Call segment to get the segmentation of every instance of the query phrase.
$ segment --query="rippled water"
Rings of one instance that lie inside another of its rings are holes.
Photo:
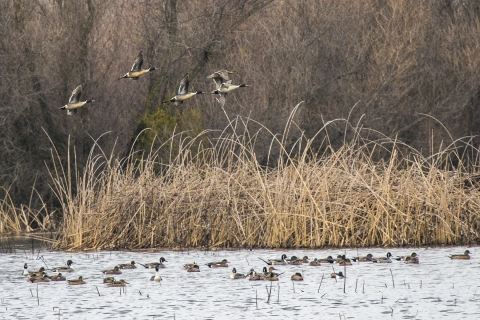
[[[192,319],[266,319],[292,317],[334,319],[429,319],[433,318],[458,319],[480,319],[479,261],[474,247],[471,260],[455,261],[448,258],[448,254],[463,253],[464,247],[448,248],[380,249],[361,249],[359,255],[371,253],[375,256],[383,256],[390,250],[394,256],[410,254],[414,250],[420,257],[420,265],[409,265],[396,261],[390,264],[356,263],[348,268],[344,294],[344,280],[331,279],[332,266],[337,271],[343,271],[343,267],[327,264],[318,267],[302,266],[277,266],[277,270],[284,273],[278,282],[231,280],[229,276],[233,266],[240,272],[246,272],[252,267],[259,272],[266,264],[257,258],[279,258],[282,254],[315,257],[342,254],[357,256],[357,250],[287,250],[283,251],[261,250],[248,251],[132,252],[91,252],[87,253],[43,252],[33,254],[21,251],[0,254],[0,318],[11,319]],[[83,275],[87,285],[70,286],[65,282],[38,283],[38,301],[37,296],[37,284],[26,283],[26,277],[21,275],[24,263],[28,263],[30,271],[46,265],[50,267],[64,265],[67,259],[73,259],[76,271],[66,275],[68,280]],[[102,282],[102,270],[133,260],[142,263],[157,262],[161,255],[168,260],[166,269],[160,271],[163,281],[158,283],[148,281],[155,272],[149,269],[124,270],[122,275],[116,277],[130,282],[125,289],[107,287]],[[209,269],[204,263],[225,259],[229,261],[229,268]],[[201,266],[201,273],[186,273],[182,264],[196,262]],[[305,280],[301,283],[297,282],[293,285],[290,276],[296,272],[302,272]],[[270,303],[266,302],[271,285]],[[42,256],[45,262],[36,259]],[[390,270],[393,274],[394,287]]]

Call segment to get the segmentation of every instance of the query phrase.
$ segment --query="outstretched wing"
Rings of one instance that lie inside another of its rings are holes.
[[[178,90],[178,94],[181,95],[188,93],[189,85],[189,77],[188,72],[180,82],[180,85]]]
[[[224,80],[224,82],[229,80],[229,76],[227,75],[235,73],[235,71],[222,70],[218,70],[220,71],[215,72],[218,76]]]
[[[225,100],[227,93],[219,93],[219,98],[217,99],[221,105],[222,109],[223,108],[225,104]]]
[[[220,78],[213,78],[214,81],[216,85],[216,89],[220,89],[222,84],[222,79]]]
[[[143,51],[140,51],[134,62],[133,66],[132,64],[131,72],[135,72],[140,71],[143,63]]]
[[[82,87],[83,86],[79,85],[72,91],[72,94],[69,100],[70,105],[71,104],[79,102],[80,97],[82,92]]]

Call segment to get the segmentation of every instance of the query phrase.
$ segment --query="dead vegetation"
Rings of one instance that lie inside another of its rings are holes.
[[[267,169],[256,160],[255,147],[256,132],[249,132],[249,119],[237,117],[223,132],[220,137],[198,149],[192,149],[194,139],[182,138],[183,144],[179,152],[171,155],[171,163],[156,163],[156,155],[160,150],[153,151],[140,160],[133,155],[121,161],[95,147],[83,173],[60,166],[61,155],[56,155],[56,166],[51,170],[55,192],[62,204],[63,216],[58,247],[65,249],[143,248],[148,247],[298,247],[389,246],[439,244],[465,244],[478,242],[479,206],[479,189],[472,180],[478,173],[468,173],[462,165],[452,169],[451,160],[459,156],[454,148],[465,143],[459,140],[427,158],[401,142],[383,137],[376,140],[364,139],[369,130],[353,128],[343,118],[327,124],[318,132],[318,137],[333,125],[342,125],[348,130],[354,132],[353,139],[337,150],[331,148],[326,138],[322,154],[311,148],[315,141],[301,136],[289,150],[285,145],[293,122],[288,123],[283,136],[272,135],[272,148],[279,147],[281,156],[273,160],[275,165]],[[386,161],[374,161],[378,151],[388,154]],[[166,142],[161,148],[170,148],[170,142]]]

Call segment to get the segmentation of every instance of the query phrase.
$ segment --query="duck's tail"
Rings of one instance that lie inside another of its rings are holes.
[[[264,262],[268,265],[272,265],[273,264],[269,262],[264,260],[265,259],[260,258],[258,258]]]

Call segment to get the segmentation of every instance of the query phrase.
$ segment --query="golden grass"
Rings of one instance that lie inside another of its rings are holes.
[[[427,157],[398,141],[385,138],[370,141],[361,136],[366,130],[350,126],[346,119],[328,122],[312,139],[302,136],[287,150],[286,143],[293,121],[289,121],[282,136],[271,135],[270,151],[279,153],[269,160],[269,170],[259,164],[255,152],[257,133],[251,134],[246,128],[241,134],[239,128],[249,126],[245,119],[237,118],[210,145],[192,150],[195,139],[205,139],[205,134],[189,139],[177,134],[159,148],[140,159],[139,155],[132,152],[126,159],[120,160],[109,154],[105,154],[96,142],[84,170],[78,170],[71,154],[67,155],[69,165],[65,168],[60,165],[62,157],[54,151],[51,172],[54,190],[62,206],[63,216],[58,247],[65,249],[96,249],[119,248],[224,246],[243,247],[303,247],[384,246],[473,243],[479,239],[480,193],[475,181],[476,172],[468,172],[461,161],[453,169],[452,159],[467,159],[458,152],[460,146],[469,151],[469,168],[478,168],[478,150],[460,140]],[[353,137],[335,150],[328,142],[327,126],[345,126],[345,135]],[[158,163],[157,153],[165,148],[171,150],[174,139],[181,143],[176,154],[171,151],[169,163]],[[314,142],[322,136],[323,141],[313,148]]]
[[[8,190],[4,189],[0,189],[4,194],[4,198],[0,200],[0,234],[18,234],[22,232],[28,232],[33,231],[32,225],[35,225],[37,230],[46,230],[52,227],[50,217],[46,209],[46,205],[42,202],[42,208],[34,210],[31,209],[29,205],[21,205],[20,207],[16,207],[9,195]]]

